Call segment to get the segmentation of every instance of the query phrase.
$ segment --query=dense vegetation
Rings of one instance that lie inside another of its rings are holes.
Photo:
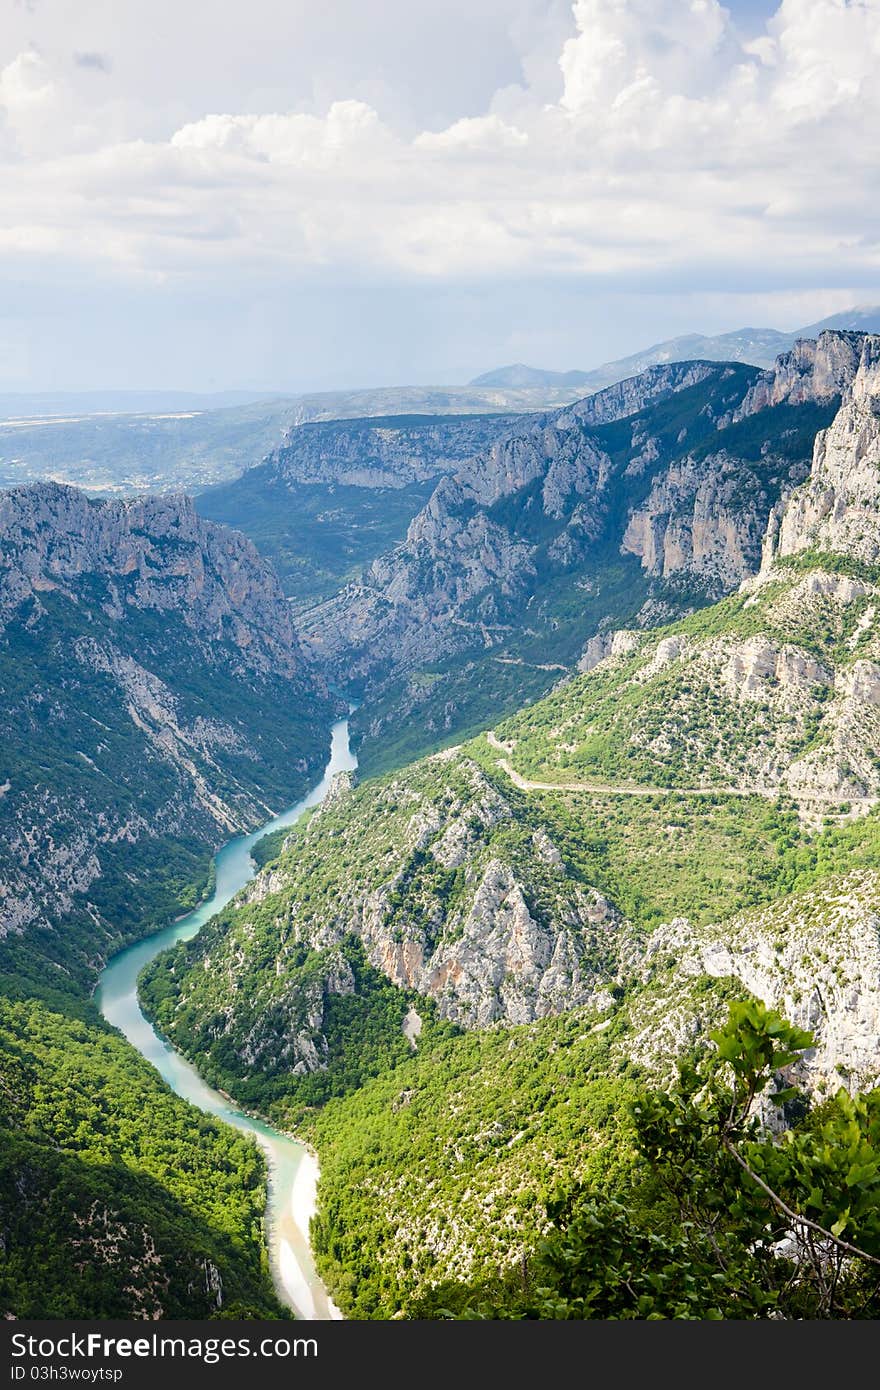
[[[623,1182],[586,1180],[546,1200],[547,1228],[535,1251],[505,1275],[437,1287],[415,1302],[412,1315],[510,1318],[874,1318],[880,1310],[880,1093],[851,1096],[844,1090],[814,1109],[796,1087],[780,1084],[786,1070],[814,1040],[757,1002],[731,1005],[726,1025],[711,1034],[716,1049],[682,1066],[677,1084],[667,1091],[638,1088],[627,1109],[633,1163]],[[770,1138],[753,1110],[759,1100],[797,1118]]]
[[[4,924],[0,972],[0,1311],[10,1316],[206,1316],[236,1308],[271,1317],[281,1313],[268,1272],[262,1226],[266,1170],[260,1149],[178,1100],[130,1046],[104,1024],[89,996],[98,970],[113,952],[196,905],[211,886],[211,854],[228,831],[209,808],[220,797],[244,827],[296,796],[325,755],[327,703],[306,693],[294,700],[289,681],[246,666],[229,630],[197,636],[171,608],[160,613],[127,603],[126,576],[117,576],[114,597],[100,576],[82,575],[73,594],[50,586],[5,615],[0,637],[0,836]],[[141,683],[142,713],[119,670]],[[167,541],[169,568],[174,573],[174,540]]]
[[[721,596],[717,582],[647,576],[636,556],[621,554],[621,541],[630,512],[644,503],[657,477],[676,463],[700,462],[721,451],[740,461],[742,506],[757,506],[763,521],[784,485],[806,474],[816,432],[830,423],[840,402],[776,406],[718,430],[718,424],[742,398],[757,374],[747,366],[731,365],[703,382],[674,394],[625,419],[584,430],[585,440],[609,456],[612,481],[605,494],[592,501],[585,521],[583,497],[572,491],[559,517],[544,512],[541,478],[496,502],[487,512],[488,521],[503,528],[513,541],[530,546],[529,571],[480,591],[471,602],[456,609],[456,627],[474,629],[474,644],[466,651],[374,681],[352,723],[364,775],[377,775],[432,750],[464,739],[542,697],[575,668],[585,644],[596,632],[631,625],[647,601],[667,615],[703,610]],[[629,467],[648,439],[656,444],[656,458],[631,471]],[[734,494],[727,504],[735,510],[739,501]],[[394,653],[384,657],[393,667]]]
[[[176,1098],[147,1063],[91,1010],[79,1021],[34,999],[0,1003],[0,1220],[4,1258],[0,1267],[0,1309],[19,1317],[95,1317],[210,1316],[222,1306],[268,1317],[280,1315],[268,1272],[261,1227],[265,1198],[265,1164],[259,1147]]]

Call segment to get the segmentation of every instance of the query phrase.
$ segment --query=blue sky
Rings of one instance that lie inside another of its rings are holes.
[[[13,0],[0,35],[0,290],[0,390],[129,387],[298,389],[461,379],[507,360],[583,368],[678,333],[753,325],[792,328],[852,304],[880,301],[880,171],[869,132],[880,124],[880,0],[733,0],[551,0],[247,0]]]

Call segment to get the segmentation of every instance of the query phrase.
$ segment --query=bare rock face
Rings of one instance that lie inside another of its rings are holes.
[[[739,459],[721,451],[698,463],[691,458],[664,471],[657,479],[644,503],[632,512],[620,546],[623,552],[638,555],[647,573],[667,579],[686,573],[714,598],[728,592],[759,567],[770,499],[762,478]],[[787,493],[806,472],[780,461],[778,487]]]
[[[697,927],[681,917],[659,928],[649,939],[640,971],[648,978],[655,962],[674,956],[680,975],[730,977],[795,1024],[814,1033],[817,1045],[805,1055],[797,1079],[812,1092],[835,1092],[842,1084],[854,1089],[874,1086],[880,1073],[880,903],[877,872],[861,872],[834,879],[828,884],[759,912],[743,914],[716,926]]]
[[[611,632],[604,632],[597,634],[586,644],[577,668],[579,673],[588,673],[603,661],[627,656],[639,648],[642,634],[622,629]]]
[[[599,893],[586,894],[571,887],[564,912],[550,924],[538,920],[528,906],[524,890],[512,866],[494,858],[484,868],[464,916],[430,954],[413,942],[407,950],[396,952],[375,942],[372,952],[376,961],[393,981],[436,999],[440,1015],[469,1028],[484,1027],[496,1021],[517,1025],[587,1003],[597,989],[596,972],[587,962],[583,932],[600,924],[610,929],[619,922],[619,915]],[[563,867],[553,845],[555,867]]]
[[[736,417],[744,418],[763,409],[785,403],[792,405],[827,400],[842,394],[851,384],[859,368],[865,334],[835,330],[821,333],[818,340],[803,339],[797,342],[791,351],[782,355],[772,370],[765,372],[746,397]]]
[[[102,583],[101,609],[116,622],[132,609],[173,616],[208,642],[230,642],[237,649],[236,660],[245,668],[296,676],[304,667],[289,609],[272,570],[242,535],[198,518],[191,497],[168,495],[124,501],[94,502],[75,489],[50,483],[0,492],[0,624],[28,599],[55,590],[77,601],[77,587],[92,577]]]
[[[764,551],[764,569],[769,569],[776,560],[808,549],[848,555],[872,565],[880,559],[880,336],[858,335],[859,353],[857,367],[846,390],[842,405],[832,425],[817,437],[809,480],[775,511],[770,520]]]

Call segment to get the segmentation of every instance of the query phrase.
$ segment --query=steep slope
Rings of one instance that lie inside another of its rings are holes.
[[[168,498],[129,503],[94,503],[72,489],[44,484],[0,495],[0,700],[4,733],[0,762],[0,1069],[2,1076],[0,1227],[5,1255],[0,1306],[10,1316],[206,1316],[225,1302],[276,1314],[259,1225],[265,1198],[263,1160],[253,1147],[188,1109],[99,1017],[87,997],[97,971],[112,951],[195,902],[206,883],[211,852],[233,832],[259,824],[269,809],[291,800],[323,757],[332,701],[304,664],[278,583],[247,540],[200,520],[187,499]]]
[[[272,562],[288,595],[298,601],[312,603],[337,591],[381,553],[401,541],[411,520],[429,497],[438,476],[455,470],[494,440],[515,429],[520,416],[490,415],[402,416],[302,424],[286,431],[286,443],[234,482],[202,492],[196,501],[200,515],[242,529]]]
[[[548,688],[561,670],[573,669],[586,642],[598,631],[627,622],[649,626],[729,591],[757,569],[768,513],[806,474],[816,432],[832,419],[845,381],[855,372],[859,335],[829,334],[782,357],[771,373],[742,366],[696,363],[657,367],[505,437],[454,475],[443,479],[397,549],[376,560],[361,580],[301,619],[304,641],[317,662],[338,681],[355,678],[367,693],[357,726],[373,738],[386,737],[386,749],[363,748],[366,767],[390,753],[402,718],[415,712],[426,737],[408,753],[464,731]]]
[[[170,908],[176,887],[202,876],[210,851],[237,829],[251,828],[300,789],[323,755],[330,700],[303,663],[287,606],[271,573],[243,537],[200,521],[185,498],[94,504],[73,489],[45,485],[0,495],[0,623],[0,704],[5,730],[0,773],[0,833],[4,846],[0,917],[7,961],[45,941],[55,975],[61,966],[100,957],[138,913],[127,904],[140,884]],[[170,870],[154,873],[167,854]]]
[[[877,570],[848,551],[880,541],[880,508],[869,504],[876,483],[877,341],[859,339],[857,367],[832,424],[816,441],[811,475],[790,497],[767,536],[765,568],[736,594],[658,632],[621,634],[588,670],[482,738],[360,787],[341,782],[331,803],[295,832],[245,893],[199,939],[156,961],[145,983],[145,1000],[165,1030],[235,1094],[284,1121],[306,1124],[321,1147],[323,1186],[315,1242],[345,1309],[365,1317],[419,1310],[425,1292],[513,1266],[541,1238],[547,1194],[559,1183],[587,1182],[603,1192],[625,1190],[630,1157],[626,1106],[643,1078],[670,1079],[677,1063],[719,1018],[725,998],[755,994],[816,1036],[792,1076],[817,1099],[880,1079],[880,888],[880,755]],[[357,1251],[380,1251],[365,1270]],[[778,535],[795,547],[779,554]]]

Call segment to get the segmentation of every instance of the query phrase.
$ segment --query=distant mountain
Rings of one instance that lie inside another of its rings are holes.
[[[591,373],[580,371],[562,372],[533,368],[523,364],[515,364],[483,374],[475,379],[469,384],[474,387],[525,388],[552,386],[581,386],[589,380]]]
[[[772,367],[777,357],[791,348],[798,339],[815,339],[825,330],[845,330],[875,333],[880,331],[880,306],[857,306],[790,333],[765,328],[744,328],[720,335],[689,334],[658,343],[638,353],[606,363],[589,371],[548,371],[519,364],[491,371],[478,377],[470,384],[475,387],[523,388],[578,386],[586,394],[639,374],[656,365],[691,360],[734,361],[767,368]]]
[[[723,335],[711,336],[691,334],[656,344],[638,353],[602,365],[589,371],[554,372],[533,368],[519,364],[489,372],[475,379],[470,385],[505,388],[556,385],[579,386],[585,394],[637,375],[656,365],[689,360],[734,361],[762,367],[771,367],[777,356],[792,346],[796,335],[780,333],[775,330],[746,328]]]
[[[816,337],[824,330],[844,330],[865,332],[875,334],[880,332],[880,306],[859,306],[829,317],[798,331],[797,337]]]

